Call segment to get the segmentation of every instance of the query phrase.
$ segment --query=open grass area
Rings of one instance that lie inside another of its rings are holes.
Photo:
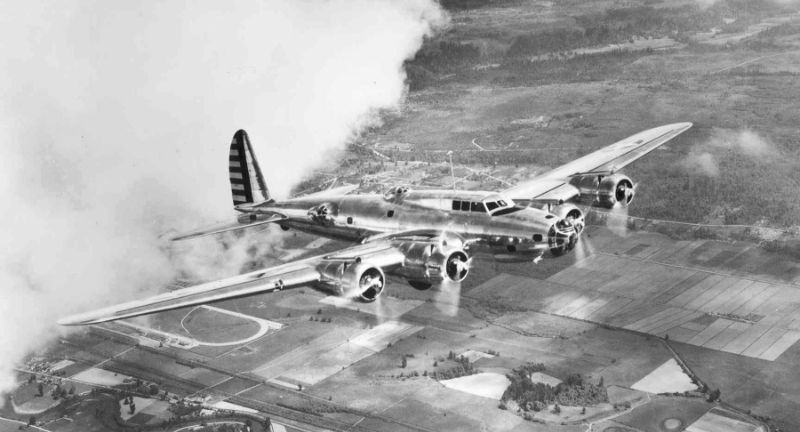
[[[226,313],[217,309],[211,309],[203,307],[199,307],[192,310],[182,321],[182,326],[191,336],[199,341],[213,343],[225,343],[245,339],[254,335],[260,330],[261,326],[254,320],[237,315]]]
[[[659,398],[645,405],[636,408],[631,412],[615,419],[618,422],[630,426],[639,430],[654,431],[671,430],[664,427],[665,423],[672,419],[679,421],[681,426],[684,428],[691,424],[714,406],[700,399],[692,400],[688,399],[668,398]],[[682,430],[681,427],[672,430]]]

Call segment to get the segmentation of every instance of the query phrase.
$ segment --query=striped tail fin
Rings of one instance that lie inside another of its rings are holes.
[[[233,203],[236,206],[243,204],[269,201],[271,198],[251,145],[247,134],[244,130],[240,130],[235,133],[230,146],[229,163],[229,172]]]

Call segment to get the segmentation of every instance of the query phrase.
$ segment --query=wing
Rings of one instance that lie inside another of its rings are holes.
[[[682,133],[691,127],[692,123],[685,122],[662,126],[641,132],[561,166],[530,180],[522,182],[501,192],[512,199],[563,202],[575,197],[579,193],[578,189],[568,183],[570,177],[589,174],[604,175],[612,174]]]
[[[229,231],[234,231],[244,229],[276,222],[287,218],[283,215],[277,214],[271,214],[269,215],[258,215],[261,217],[254,221],[239,222],[227,223],[210,227],[206,227],[193,231],[180,234],[170,238],[171,241],[176,241],[211,235]]]
[[[87,325],[127,318],[222,300],[302,286],[317,282],[330,282],[343,274],[340,270],[350,264],[358,264],[363,261],[382,269],[396,266],[402,263],[404,256],[388,241],[378,241],[347,248],[332,254],[321,255],[257,271],[164,293],[145,299],[132,301],[85,313],[72,316],[59,320],[60,325]]]

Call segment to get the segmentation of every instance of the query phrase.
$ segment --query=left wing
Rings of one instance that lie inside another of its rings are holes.
[[[583,175],[608,175],[612,174],[682,133],[691,127],[692,123],[687,122],[666,125],[644,131],[601,149],[561,166],[530,180],[524,181],[501,192],[512,199],[523,201],[532,200],[550,202],[563,202],[575,197],[579,194],[579,190],[568,183],[571,177]]]
[[[59,320],[60,325],[84,325],[100,323],[244,296],[262,293],[273,292],[314,283],[328,283],[336,287],[351,287],[355,290],[354,294],[360,295],[367,300],[372,300],[368,296],[378,297],[385,283],[384,270],[400,265],[406,257],[388,241],[378,241],[346,248],[335,253],[316,256],[266,269],[172,291],[141,300],[132,301],[85,313],[72,316]]]

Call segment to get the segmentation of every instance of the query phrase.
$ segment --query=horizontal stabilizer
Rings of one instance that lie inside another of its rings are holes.
[[[173,241],[183,240],[205,236],[217,234],[229,231],[234,231],[263,225],[276,222],[285,219],[284,215],[276,214],[271,214],[265,219],[257,220],[253,222],[245,223],[234,222],[212,227],[208,227],[185,233],[180,234],[169,239]]]

